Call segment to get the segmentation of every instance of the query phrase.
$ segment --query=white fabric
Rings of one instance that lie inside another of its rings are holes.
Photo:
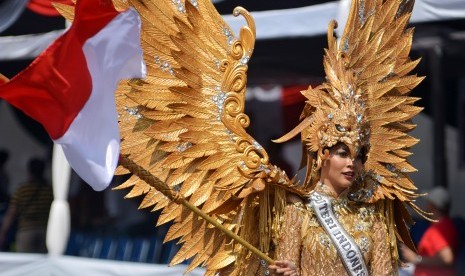
[[[69,163],[80,177],[97,191],[105,189],[112,179],[118,161],[120,140],[114,92],[120,79],[135,77],[145,77],[145,66],[142,59],[142,51],[140,47],[140,20],[136,11],[130,8],[116,17],[103,29],[93,37],[86,41],[83,48],[84,53],[92,80],[92,91],[90,97],[81,111],[76,117],[65,134],[54,142],[61,144]]]
[[[311,36],[325,34],[329,21],[337,16],[338,2],[330,2],[328,3],[292,9],[251,12],[256,24],[257,39],[268,39],[284,37]],[[230,15],[225,15],[224,18],[231,27],[235,34],[239,34],[240,27],[245,25],[245,21],[241,16],[237,17]]]
[[[252,12],[252,15],[255,20],[257,28],[257,39],[272,39],[289,37],[310,36],[322,35],[326,34],[328,24],[331,19],[336,19],[340,23],[337,32],[341,32],[350,7],[350,0],[342,0],[333,2],[305,7],[292,9]],[[412,23],[420,22],[461,19],[465,18],[465,0],[416,0],[411,21]],[[5,37],[0,37],[0,60],[12,60],[22,58],[33,58],[39,53],[58,36],[58,34],[52,39],[53,33],[49,33],[29,36]],[[240,27],[245,24],[245,20],[241,17],[237,18],[231,15],[223,15],[227,22],[238,35]]]
[[[64,30],[58,30],[45,33],[24,35],[14,36],[8,36],[0,37],[0,60],[4,61],[20,59],[32,59],[38,56],[42,52],[55,40],[61,35],[63,34]]]
[[[74,276],[81,276],[85,275],[96,276],[125,276],[129,275],[134,276],[154,276],[158,275],[169,276],[181,276],[187,267],[184,265],[180,265],[172,267],[165,265],[136,263],[130,262],[123,262],[104,260],[65,256],[50,256],[38,254],[0,253],[0,271],[2,276],[22,276],[26,275],[43,276],[59,275]],[[196,269],[190,273],[185,274],[191,276],[199,276],[204,274],[206,270],[200,269]]]
[[[7,29],[8,28],[18,19],[29,1],[30,0],[3,0],[0,4],[0,33]]]
[[[435,21],[444,20],[461,19],[465,18],[465,0],[415,0],[414,8],[411,20],[414,22],[420,22]]]
[[[280,101],[282,93],[282,87],[277,85],[276,86],[268,87],[262,87],[260,86],[248,88],[246,94],[246,100],[256,99],[263,102],[267,102]]]
[[[47,228],[46,241],[47,248],[50,255],[62,255],[65,251],[69,236],[71,224],[70,221],[70,209],[67,200],[69,183],[71,170],[63,151],[60,145],[55,144],[53,149],[52,172],[52,179],[54,199],[51,206],[48,224]]]

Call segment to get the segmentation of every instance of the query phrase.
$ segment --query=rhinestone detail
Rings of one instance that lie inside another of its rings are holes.
[[[346,53],[348,52],[349,48],[349,41],[347,37],[344,41],[343,48],[343,52]]]
[[[224,26],[223,28],[223,32],[227,39],[228,45],[231,45],[234,40],[234,37],[232,33],[229,28],[228,28]]]
[[[137,119],[141,119],[142,117],[142,115],[140,113],[138,108],[136,107],[124,107],[124,110],[127,111],[128,114],[137,118]]]
[[[185,7],[181,0],[172,0],[173,4],[177,7],[178,12],[184,13],[186,12]]]
[[[320,234],[319,237],[319,243],[325,247],[327,249],[329,249],[331,244],[330,245],[330,241],[326,234]]]
[[[174,71],[170,64],[166,61],[164,61],[158,56],[157,55],[154,59],[156,64],[160,67],[162,71],[167,72],[171,75],[174,76]]]
[[[213,101],[217,107],[218,109],[217,120],[221,121],[221,116],[223,111],[224,105],[224,103],[227,98],[227,97],[226,93],[225,93],[221,91],[220,90],[218,94],[213,96]],[[218,88],[217,89],[218,91]]]
[[[361,236],[360,243],[360,248],[362,251],[363,252],[368,252],[369,247],[370,243],[368,238],[364,236],[362,238]]]
[[[338,131],[341,132],[345,132],[346,130],[344,127],[339,124],[336,124],[335,126]]]
[[[183,152],[189,148],[192,147],[193,144],[190,142],[184,142],[186,143],[182,143],[177,146],[176,149],[179,152]]]
[[[195,7],[198,8],[198,1],[196,0],[190,0],[191,4]]]
[[[365,2],[366,1],[362,0],[360,2],[359,12],[358,10],[359,19],[361,23],[362,26],[365,22],[365,18],[366,19],[364,15],[365,3]]]
[[[242,65],[246,65],[247,64],[249,60],[249,56],[245,56],[241,58],[241,63]]]

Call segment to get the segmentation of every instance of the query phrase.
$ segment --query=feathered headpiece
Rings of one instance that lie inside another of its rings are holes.
[[[354,196],[360,200],[372,202],[386,197],[392,199],[397,198],[403,201],[413,200],[417,196],[414,192],[416,188],[407,174],[416,170],[408,163],[409,148],[419,141],[406,133],[416,127],[409,120],[423,109],[412,104],[419,99],[407,95],[424,78],[408,74],[418,64],[419,60],[411,61],[408,56],[412,39],[412,29],[406,29],[413,5],[413,1],[361,1],[352,1],[351,14],[339,43],[335,39],[333,31],[337,24],[333,21],[328,27],[328,48],[325,52],[324,63],[327,81],[316,88],[310,87],[301,93],[308,99],[301,117],[302,121],[297,127],[277,141],[282,143],[300,133],[305,151],[308,155],[308,179],[312,169],[319,168],[325,156],[324,149],[331,147],[340,141],[348,146],[353,156],[357,156],[362,150],[368,154],[365,166],[366,174],[371,180],[364,179],[364,185],[370,183],[369,187],[360,188]]]

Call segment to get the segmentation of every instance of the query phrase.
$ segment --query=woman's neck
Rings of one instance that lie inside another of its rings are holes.
[[[332,184],[329,180],[325,179],[320,179],[320,182],[328,188],[330,192],[336,196],[337,199],[343,192],[347,190],[347,188],[338,187]]]

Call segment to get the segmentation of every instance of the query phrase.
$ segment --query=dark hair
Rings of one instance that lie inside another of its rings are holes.
[[[4,165],[8,159],[9,158],[9,154],[7,150],[2,150],[4,149],[0,150],[0,167]]]
[[[34,176],[42,179],[45,168],[45,162],[42,160],[38,158],[32,158],[28,163],[28,172],[33,176]]]

